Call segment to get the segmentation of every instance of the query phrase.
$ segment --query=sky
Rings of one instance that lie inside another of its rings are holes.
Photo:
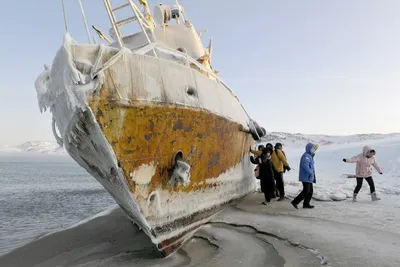
[[[209,37],[213,37],[213,68],[218,70],[221,77],[235,92],[251,117],[269,131],[277,131],[301,133],[342,135],[362,133],[383,133],[400,132],[400,74],[400,0],[337,0],[324,1],[316,0],[288,1],[257,0],[251,1],[205,0],[200,1],[180,0],[186,11],[188,18],[198,30],[207,29],[203,36],[203,43],[208,44]],[[17,144],[32,140],[54,140],[51,130],[51,116],[49,112],[40,114],[34,82],[43,69],[44,64],[50,64],[62,43],[64,31],[64,24],[61,1],[42,1],[1,1],[0,32],[3,40],[0,51],[1,64],[0,69],[0,144],[5,145]],[[65,0],[69,32],[77,42],[86,43],[87,37],[79,7],[78,0]],[[102,1],[82,0],[89,24],[94,24],[108,33],[110,26]],[[152,7],[160,2],[148,0]],[[172,4],[173,0],[162,3]]]

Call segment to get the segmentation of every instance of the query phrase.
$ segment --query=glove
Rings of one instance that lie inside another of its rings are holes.
[[[343,162],[347,162],[347,161],[344,157]]]
[[[254,162],[256,162],[253,156],[250,156],[250,160],[253,164],[257,164]]]
[[[290,171],[291,169],[288,165],[286,168],[287,171]]]

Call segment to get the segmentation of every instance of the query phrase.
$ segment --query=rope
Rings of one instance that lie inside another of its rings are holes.
[[[84,21],[87,33],[89,44],[91,44],[91,38],[89,30],[88,25],[85,14],[83,6],[81,0],[79,0],[79,4],[80,4],[81,11]]]
[[[62,4],[64,19],[65,31],[68,32],[68,28],[67,24],[66,13],[64,4],[64,0],[62,0]]]

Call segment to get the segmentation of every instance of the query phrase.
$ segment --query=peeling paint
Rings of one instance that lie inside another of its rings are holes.
[[[135,152],[137,150],[133,150],[125,149],[124,152],[124,154],[128,154],[129,155]]]
[[[156,162],[158,167],[150,184],[150,190],[155,190],[160,186],[165,187],[170,179],[170,174],[162,170],[172,168],[170,160],[178,150],[188,157],[194,146],[199,148],[192,157],[191,161],[196,163],[196,167],[191,170],[191,183],[186,187],[178,189],[186,192],[203,188],[207,185],[198,186],[198,182],[203,181],[210,177],[216,177],[241,161],[242,157],[243,142],[248,146],[252,145],[252,140],[247,138],[247,133],[238,130],[238,124],[214,114],[199,110],[186,108],[178,105],[134,102],[122,105],[115,101],[107,105],[103,99],[110,93],[104,87],[89,103],[93,110],[102,109],[107,116],[98,117],[97,120],[105,136],[110,143],[117,142],[119,148],[114,150],[124,172],[127,176],[141,165]],[[187,132],[183,130],[185,125],[192,125],[192,130]],[[134,192],[134,184],[130,183],[131,191]],[[137,137],[127,142],[129,136]],[[150,139],[144,133],[152,133]],[[135,153],[125,153],[123,152],[135,150]],[[201,139],[197,134],[202,132]],[[153,123],[154,129],[150,130]],[[125,123],[121,124],[122,119]]]
[[[174,131],[183,129],[184,127],[184,125],[182,121],[181,120],[177,120],[179,121],[176,121],[173,127],[173,129]]]
[[[210,160],[209,159],[208,166],[211,168],[215,166],[218,162],[220,158],[220,153],[215,154]]]
[[[148,141],[151,139],[152,135],[153,134],[149,133],[145,135],[145,139]]]
[[[193,126],[191,125],[189,125],[183,128],[184,132],[189,132],[193,130]]]
[[[146,165],[148,164],[143,164],[134,171],[135,172],[130,173],[130,176],[131,178],[136,184],[141,185],[148,185],[150,182],[155,173],[156,169],[154,165],[152,164]]]

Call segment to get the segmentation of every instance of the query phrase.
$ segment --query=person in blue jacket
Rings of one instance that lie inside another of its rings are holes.
[[[313,185],[316,181],[314,162],[314,157],[315,153],[318,148],[317,144],[308,143],[305,148],[305,152],[302,156],[300,161],[299,176],[299,181],[301,181],[303,185],[303,191],[290,203],[297,209],[299,203],[304,200],[303,204],[303,208],[307,208],[311,209],[315,207],[309,204],[312,198],[313,192]]]

